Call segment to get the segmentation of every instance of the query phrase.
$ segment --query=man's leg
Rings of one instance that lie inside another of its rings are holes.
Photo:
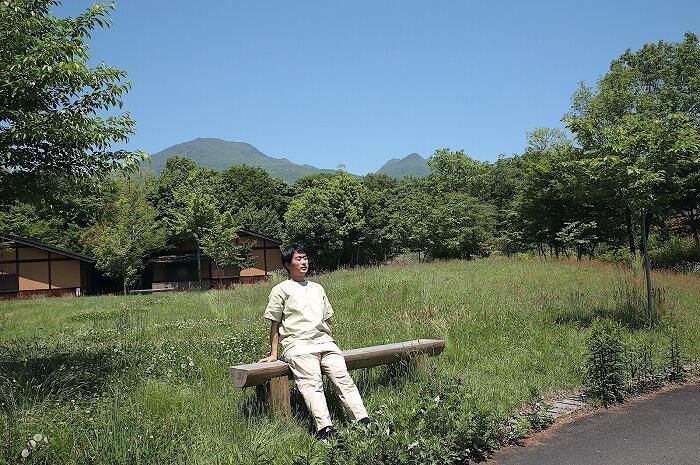
[[[332,425],[323,389],[322,377],[320,363],[320,354],[304,354],[301,355],[285,357],[292,371],[296,384],[304,399],[310,413],[314,419],[317,432]]]
[[[322,372],[326,374],[333,384],[338,395],[344,406],[346,411],[353,421],[365,419],[368,415],[358,390],[346,367],[345,360],[339,349],[333,351],[323,352],[321,355],[321,361],[320,363]]]

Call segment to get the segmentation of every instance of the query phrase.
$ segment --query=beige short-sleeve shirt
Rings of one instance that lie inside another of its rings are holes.
[[[333,310],[323,288],[320,284],[306,280],[299,282],[288,279],[273,287],[270,293],[267,307],[264,314],[264,318],[280,322],[279,335],[284,355],[299,355],[303,353],[310,353],[323,350],[321,345],[334,342],[331,336],[331,331],[326,322],[333,314]]]

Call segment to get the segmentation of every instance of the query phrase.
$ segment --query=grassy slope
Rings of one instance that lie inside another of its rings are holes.
[[[208,463],[215,459],[236,461],[237,452],[249,458],[260,448],[283,462],[295,449],[315,446],[305,431],[309,423],[299,399],[294,400],[300,417],[295,423],[270,423],[264,415],[251,412],[253,395],[231,387],[226,370],[227,365],[253,361],[265,354],[268,327],[260,318],[272,283],[236,287],[233,291],[144,296],[44,299],[0,303],[0,367],[8,378],[15,378],[8,418],[10,435],[0,459],[14,459],[32,434],[45,433],[53,439],[40,453],[64,462],[159,460]],[[614,306],[613,289],[630,279],[629,273],[598,265],[495,259],[481,261],[415,264],[336,272],[318,277],[335,307],[334,330],[342,349],[420,338],[446,338],[446,352],[436,360],[448,374],[461,374],[486,408],[507,413],[539,395],[580,387],[583,378],[585,328],[596,309],[603,313]],[[667,289],[666,323],[675,321],[681,332],[681,348],[686,359],[699,360],[700,351],[700,279],[656,273],[657,281]],[[394,386],[372,373],[355,373],[370,409],[404,396],[410,398],[415,382]],[[648,341],[662,356],[668,345],[663,329],[625,331],[628,341]],[[4,400],[10,397],[5,385]]]

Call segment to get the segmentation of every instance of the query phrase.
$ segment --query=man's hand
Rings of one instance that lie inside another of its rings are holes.
[[[277,361],[277,355],[271,355],[269,356],[264,358],[258,361],[260,362],[257,363],[265,363]]]

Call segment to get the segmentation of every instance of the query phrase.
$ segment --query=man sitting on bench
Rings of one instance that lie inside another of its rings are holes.
[[[350,418],[362,424],[367,424],[369,419],[358,390],[348,372],[343,355],[332,337],[331,317],[333,310],[322,286],[314,282],[307,281],[308,261],[305,249],[302,245],[294,243],[285,247],[282,252],[282,262],[288,273],[288,279],[275,286],[271,291],[264,318],[271,320],[270,339],[270,355],[259,362],[270,362],[278,360],[278,343],[283,347],[283,358],[289,365],[296,383],[315,422],[318,437],[324,438],[335,434],[323,390],[322,373],[330,379]]]

